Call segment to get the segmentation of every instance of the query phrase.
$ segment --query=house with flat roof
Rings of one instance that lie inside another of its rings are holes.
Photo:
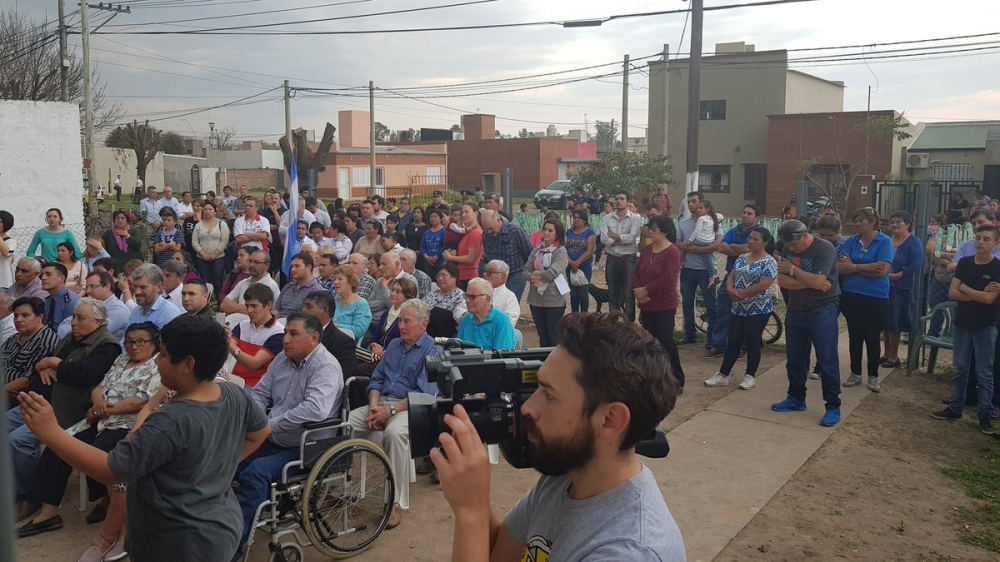
[[[928,180],[936,182],[966,182],[978,186],[980,181],[987,194],[994,198],[1000,197],[1000,121],[967,121],[940,123],[921,123],[917,125],[919,131],[912,140],[905,154],[905,179],[919,181]]]

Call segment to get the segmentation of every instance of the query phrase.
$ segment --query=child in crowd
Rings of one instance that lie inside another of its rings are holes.
[[[380,243],[386,252],[393,252],[398,255],[404,248],[397,240],[393,234],[389,232],[384,232],[380,238]]]
[[[109,454],[86,444],[61,429],[48,402],[39,395],[21,393],[18,397],[25,421],[39,440],[73,467],[108,485],[127,486],[128,550],[133,560],[152,561],[194,560],[230,560],[234,556],[242,527],[241,514],[230,484],[238,463],[259,447],[271,432],[265,413],[236,385],[215,382],[215,376],[226,360],[226,337],[222,327],[204,316],[181,315],[164,327],[156,363],[163,386],[176,392],[175,398],[153,413]]]
[[[172,208],[166,207],[161,210],[159,214],[161,218],[161,228],[154,233],[152,241],[154,245],[154,263],[159,266],[171,260],[174,253],[175,252],[184,250],[185,238],[183,231],[177,228],[177,217],[175,212]]]
[[[715,242],[716,234],[719,228],[719,219],[711,202],[707,200],[702,200],[696,208],[697,217],[696,225],[689,239],[695,246],[710,246]]]
[[[450,222],[444,236],[444,251],[451,250],[458,251],[458,246],[465,234],[465,229],[461,220],[462,205],[456,204],[450,208]]]

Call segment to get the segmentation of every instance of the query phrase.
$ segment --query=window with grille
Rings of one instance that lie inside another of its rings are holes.
[[[760,194],[763,194],[766,184],[767,164],[746,164],[744,171],[744,200],[756,200]]]
[[[932,165],[933,175],[933,180],[941,182],[946,181],[972,181],[972,164],[964,163],[935,163]]]
[[[705,193],[730,193],[730,166],[713,166],[707,165],[699,167],[699,191]]]
[[[726,100],[706,100],[700,102],[700,120],[726,120]]]

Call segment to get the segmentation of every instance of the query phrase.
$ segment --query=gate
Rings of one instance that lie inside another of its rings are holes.
[[[917,187],[920,182],[914,181],[890,181],[877,183],[875,190],[875,206],[881,217],[886,218],[893,212],[897,210],[906,210],[916,216],[917,198]],[[931,188],[929,216],[948,212],[953,192],[961,192],[966,200],[972,200],[976,190],[982,188],[983,183],[975,181],[935,181],[930,183]]]

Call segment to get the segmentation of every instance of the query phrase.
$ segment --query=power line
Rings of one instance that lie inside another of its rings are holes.
[[[107,25],[108,28],[117,27],[137,27],[153,25],[162,25],[193,22],[197,21],[227,19],[260,15],[270,15],[281,13],[304,10],[309,10],[330,7],[371,2],[375,0],[349,0],[310,6],[279,9],[235,14],[212,16],[155,22],[145,22]]]
[[[576,23],[607,22],[620,19],[641,18],[675,14],[688,12],[690,9],[678,9],[647,12],[620,14],[586,20],[543,21],[475,25],[385,29],[356,30],[292,31],[288,30],[268,31],[246,31],[249,26],[238,26],[208,30],[175,30],[102,32],[106,34],[161,35],[343,35],[388,34],[443,31],[478,30],[546,26],[563,26]],[[815,1],[817,0],[763,0],[763,1],[738,4],[723,5],[703,8],[706,11],[716,11],[752,7],[758,7]],[[306,20],[272,25],[289,25],[310,22]]]

